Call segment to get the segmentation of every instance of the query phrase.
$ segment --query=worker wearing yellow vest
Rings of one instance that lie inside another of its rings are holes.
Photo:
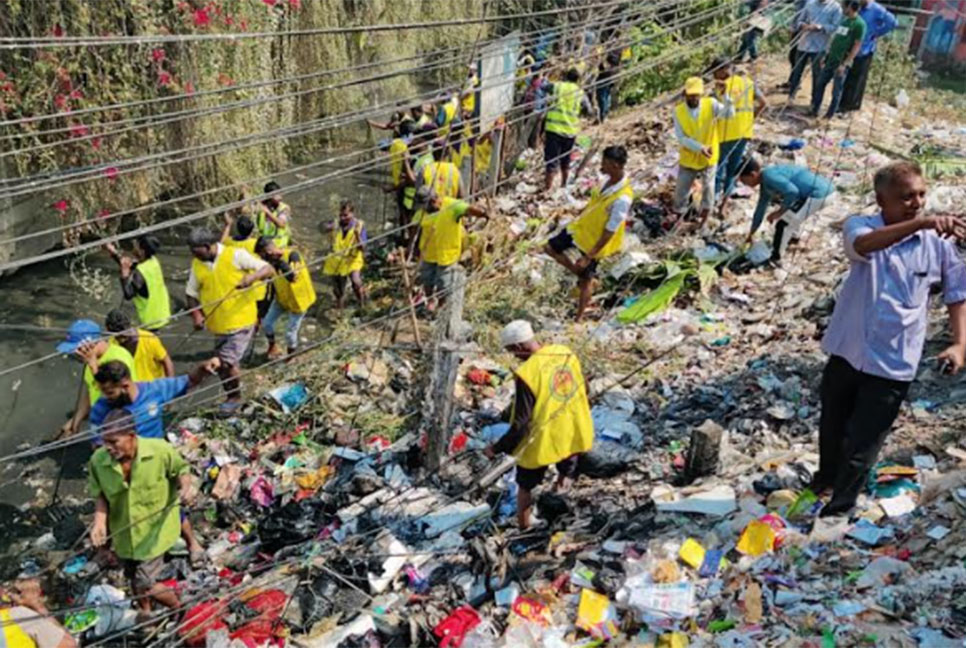
[[[0,645],[4,648],[76,648],[77,642],[65,629],[48,610],[38,579],[21,579],[0,589],[0,596],[3,600],[0,604]]]
[[[167,351],[158,336],[150,331],[134,327],[128,315],[119,309],[112,309],[106,316],[105,327],[108,332],[114,335],[113,342],[127,350],[134,357],[135,368],[139,381],[148,382],[165,377],[171,377],[175,375],[174,365]]]
[[[233,223],[230,215],[226,213],[224,217],[224,225],[221,237],[221,243],[228,247],[244,249],[255,256],[255,245],[259,237],[255,230],[254,223],[249,216],[243,213],[238,216]],[[269,309],[273,297],[272,282],[259,282],[250,289],[256,301],[257,311],[257,320],[260,324]],[[234,224],[234,232],[231,231]]]
[[[517,500],[517,523],[521,530],[541,522],[531,518],[532,492],[542,481],[549,466],[556,463],[558,477],[555,489],[562,490],[575,475],[579,455],[592,449],[594,433],[586,384],[577,355],[566,346],[554,344],[543,346],[537,342],[531,324],[524,320],[515,320],[501,331],[501,345],[524,363],[514,371],[515,393],[509,430],[499,441],[485,450],[491,458],[497,453],[512,453],[517,460],[516,481],[519,488]]]
[[[433,161],[423,166],[417,186],[417,190],[422,187],[430,187],[439,197],[462,198],[465,194],[462,175],[458,167],[447,159],[447,143],[443,140],[436,140],[432,146]]]
[[[133,376],[137,376],[136,365],[133,357],[125,348],[111,342],[110,337],[102,334],[101,327],[94,321],[87,319],[80,319],[73,322],[68,329],[66,339],[57,344],[56,351],[62,354],[69,354],[84,364],[82,378],[74,411],[70,419],[61,427],[58,438],[68,437],[78,432],[82,423],[88,418],[93,404],[102,396],[94,377],[100,364],[115,360],[122,362],[127,366]]]
[[[273,273],[271,266],[243,248],[226,246],[218,242],[218,237],[207,229],[195,228],[189,233],[188,242],[193,258],[185,292],[195,330],[205,328],[216,336],[215,353],[222,363],[218,369],[227,398],[220,408],[227,413],[235,410],[241,404],[240,379],[240,363],[252,341],[257,321],[256,296],[253,287],[268,281]]]
[[[429,165],[435,162],[433,154],[433,145],[435,134],[435,127],[429,126],[417,131],[410,147],[410,155],[404,169],[407,176],[407,182],[412,184],[414,199],[417,191],[423,184],[424,177],[423,170]],[[406,244],[409,259],[413,257],[419,236],[419,224],[424,213],[422,209],[417,209],[414,201],[413,212],[406,235]]]
[[[724,102],[725,96],[730,96],[734,107],[734,116],[718,120],[719,159],[716,171],[715,192],[720,201],[722,214],[727,200],[735,186],[744,160],[747,146],[754,133],[754,121],[767,104],[764,97],[756,91],[755,84],[749,76],[734,74],[731,59],[719,58],[712,62],[712,73],[715,79],[715,95],[719,101]]]
[[[279,248],[271,238],[263,237],[258,240],[255,250],[258,255],[272,266],[275,272],[273,282],[275,290],[275,297],[262,324],[269,344],[267,355],[271,359],[280,357],[282,353],[275,340],[275,324],[283,312],[287,313],[288,319],[285,336],[289,356],[298,349],[299,331],[308,310],[316,301],[316,294],[306,262],[297,250]]]
[[[339,218],[329,225],[332,239],[332,249],[325,261],[323,273],[332,278],[337,309],[341,310],[344,305],[345,285],[349,279],[361,309],[365,304],[365,291],[361,275],[364,264],[364,256],[367,234],[364,222],[355,217],[353,203],[348,200],[343,200],[340,205]]]
[[[437,103],[436,112],[436,123],[438,130],[438,135],[445,138],[449,133],[452,122],[459,117],[461,104],[459,95],[455,94]]]
[[[544,156],[546,174],[545,179],[545,191],[551,190],[558,167],[561,174],[561,186],[566,186],[569,173],[570,157],[580,126],[580,112],[582,107],[590,113],[594,109],[579,85],[580,75],[576,68],[571,68],[566,73],[565,80],[544,85],[544,91],[550,93],[548,109],[545,119],[545,131]]]
[[[384,187],[384,191],[395,194],[398,213],[398,227],[404,227],[412,220],[413,210],[413,197],[415,193],[415,185],[411,183],[405,167],[411,165],[409,149],[409,144],[416,128],[415,121],[410,119],[399,124],[394,132],[394,137],[389,144],[388,148],[389,156],[389,183]]]
[[[125,299],[133,302],[140,322],[143,328],[153,331],[157,331],[167,324],[170,318],[170,301],[161,266],[157,254],[160,249],[160,243],[156,237],[143,235],[135,239],[133,258],[121,254],[114,243],[106,244],[105,249],[119,265],[122,293]]]
[[[258,206],[258,212],[256,218],[256,224],[259,236],[266,236],[274,239],[280,247],[287,247],[291,241],[291,208],[283,201],[280,193],[281,187],[277,182],[271,181],[264,186],[263,193],[268,194],[275,194],[263,200]]]
[[[476,94],[480,85],[480,81],[477,72],[477,64],[471,64],[468,68],[467,78],[461,93],[460,109],[463,114],[469,113],[470,117],[475,116],[476,102]]]
[[[463,243],[466,233],[463,222],[466,217],[477,217],[488,219],[487,211],[457,198],[437,195],[430,187],[421,187],[416,196],[416,204],[425,212],[420,223],[421,230],[420,234],[421,254],[420,277],[430,309],[435,298],[441,306],[453,286],[463,249]]]
[[[591,299],[594,280],[599,260],[620,252],[627,220],[633,199],[633,191],[625,174],[627,155],[625,147],[615,145],[604,148],[601,161],[601,171],[607,178],[602,186],[592,192],[590,200],[577,218],[564,229],[548,241],[544,251],[578,278],[579,296],[575,320],[580,321]],[[576,256],[574,261],[568,255]]]

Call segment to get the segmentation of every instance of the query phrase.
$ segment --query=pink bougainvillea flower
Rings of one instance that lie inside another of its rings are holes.
[[[4,92],[13,93],[15,89],[13,82],[7,81],[0,85],[0,90],[3,90]]]
[[[158,78],[158,84],[161,86],[167,86],[171,84],[172,80],[171,76],[168,72],[160,71]]]
[[[211,20],[207,10],[203,8],[194,11],[194,22],[195,26],[200,27],[205,27],[209,25]]]
[[[218,76],[218,81],[220,85],[227,86],[233,85],[233,81],[231,77],[221,72]]]
[[[83,95],[82,91],[79,89],[75,89],[71,91],[69,95],[70,99],[80,99],[84,96]]]
[[[102,218],[107,218],[111,214],[110,210],[106,209],[101,209],[98,214],[98,217],[104,219]]]
[[[291,8],[296,10],[300,9],[301,4],[301,0],[289,0],[289,5]]]
[[[230,26],[234,25],[234,19],[231,15],[226,15],[224,18],[224,22],[226,26]]]
[[[265,4],[269,6],[275,6],[276,2],[276,0],[262,0],[264,4]]]
[[[110,180],[115,180],[118,176],[119,172],[117,167],[109,167],[104,170],[104,175]]]
[[[69,126],[70,135],[73,137],[82,137],[88,134],[89,130],[87,126],[83,124],[79,123],[74,123]]]
[[[246,20],[241,20],[240,23],[240,28],[243,32],[248,30],[248,24]]]
[[[69,207],[69,201],[65,199],[62,199],[52,204],[52,207],[59,212],[63,213],[66,212]]]
[[[182,1],[178,2],[176,6],[177,10],[182,12],[186,10],[189,6],[188,2],[182,0]]]
[[[184,83],[184,93],[189,95],[194,94],[195,90],[195,88],[192,82],[188,81]]]
[[[68,96],[63,94],[57,94],[54,98],[54,103],[55,107],[59,110],[63,110],[68,107]]]
[[[55,24],[52,30],[52,35],[57,38],[60,38],[64,36],[64,31],[61,25],[59,24]]]
[[[162,48],[156,48],[151,50],[151,54],[153,61],[158,62],[164,61],[166,56],[166,51]]]
[[[6,75],[1,69],[0,71],[0,80],[4,80],[6,79]]]
[[[95,137],[90,140],[91,145],[95,150],[99,150],[102,142],[102,139],[99,137]]]

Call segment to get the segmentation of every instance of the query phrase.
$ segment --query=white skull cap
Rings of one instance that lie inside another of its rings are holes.
[[[501,332],[500,337],[501,344],[505,348],[510,346],[524,343],[533,340],[535,337],[532,325],[527,320],[515,320],[506,325]]]

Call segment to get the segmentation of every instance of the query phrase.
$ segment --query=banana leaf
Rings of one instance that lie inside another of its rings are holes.
[[[694,274],[693,270],[683,271],[675,264],[677,271],[672,274],[669,267],[668,276],[660,286],[640,298],[617,315],[618,321],[625,324],[641,321],[649,315],[666,309],[675,299],[683,287],[686,279]]]

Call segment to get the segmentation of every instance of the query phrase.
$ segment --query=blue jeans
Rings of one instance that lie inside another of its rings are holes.
[[[817,114],[821,108],[824,99],[825,89],[829,82],[833,83],[831,102],[825,116],[830,117],[837,112],[842,97],[846,79],[850,70],[847,67],[842,75],[837,74],[838,64],[824,64],[824,66],[813,89],[811,109],[813,113]]]
[[[801,79],[806,65],[811,63],[811,68],[813,87],[813,95],[816,82],[821,72],[821,64],[824,53],[818,52],[804,52],[798,51],[796,63],[792,69],[789,81],[789,94],[790,98],[794,98],[797,93],[801,83]]]
[[[293,313],[284,310],[276,298],[272,303],[265,317],[262,322],[262,326],[270,343],[274,343],[275,337],[275,324],[283,312],[287,313],[288,317],[285,336],[287,345],[290,351],[294,350],[298,347],[299,335],[299,330],[306,313]]]
[[[733,190],[743,163],[748,139],[738,139],[720,143],[719,149],[719,160],[716,172],[716,184],[715,195],[721,199],[726,198]]]
[[[612,100],[612,88],[608,86],[609,87],[601,87],[597,89],[596,94],[600,122],[604,121],[611,108]]]

